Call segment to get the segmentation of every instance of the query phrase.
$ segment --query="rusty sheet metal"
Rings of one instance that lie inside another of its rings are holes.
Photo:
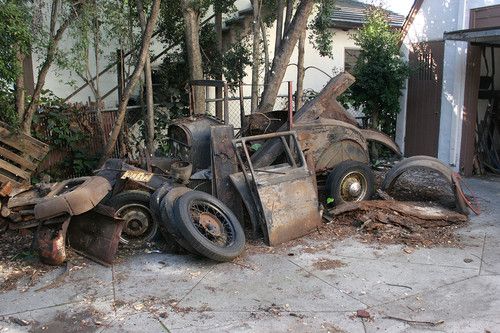
[[[67,213],[70,215],[80,215],[94,208],[112,189],[111,185],[107,179],[97,176],[91,177],[83,177],[67,180],[59,183],[51,192],[35,205],[34,212],[36,219],[46,219]]]
[[[364,163],[369,163],[369,158],[367,142],[358,128],[354,126],[338,120],[320,118],[304,124],[297,124],[294,129],[298,132],[298,138],[303,149],[311,154],[315,162],[315,171],[320,172],[333,169],[337,165],[343,161],[352,160]]]
[[[388,148],[398,156],[401,157],[402,155],[401,151],[398,145],[394,142],[392,138],[391,138],[385,134],[379,131],[371,129],[360,129],[361,133],[367,142],[368,141],[373,141],[379,143]]]
[[[233,140],[235,151],[243,150],[248,166],[243,162],[243,158],[238,154],[238,158],[243,170],[243,175],[251,194],[260,217],[260,223],[264,232],[265,241],[272,246],[307,234],[322,223],[319,210],[318,197],[315,186],[314,172],[309,170],[295,132],[282,132],[249,137]],[[254,168],[249,155],[247,145],[262,140],[272,140],[277,139],[283,144],[281,149],[285,152],[288,163],[264,166]]]
[[[175,157],[185,162],[190,162],[193,166],[193,172],[209,168],[211,164],[210,151],[210,142],[211,126],[222,125],[220,121],[215,118],[204,115],[178,119],[171,124],[168,128],[168,140],[171,147],[171,154]]]
[[[244,173],[241,172],[230,175],[231,182],[238,193],[239,193],[241,200],[244,204],[249,217],[253,236],[256,238],[260,229],[260,220],[259,216],[258,211],[248,185],[246,183]]]
[[[230,175],[238,172],[237,158],[234,150],[232,146],[233,133],[233,126],[229,125],[223,126],[213,126],[211,129],[211,143],[212,165],[212,194],[227,205],[234,214],[235,214],[239,221],[243,221],[241,201],[238,198],[236,190],[231,184]]]
[[[68,243],[76,252],[101,264],[108,266],[112,264],[118,247],[120,236],[123,226],[123,221],[116,217],[114,208],[102,205],[98,205],[92,210],[81,215],[72,217],[67,234]]]
[[[293,116],[294,127],[300,124],[306,124],[320,117],[340,120],[346,123],[353,125],[357,124],[356,120],[350,117],[348,113],[336,99],[341,94],[354,83],[355,79],[351,74],[345,72],[333,77],[330,81],[321,91],[318,96],[304,104]],[[256,167],[271,164],[281,153],[279,143],[274,140],[268,142],[252,156],[252,160]],[[278,131],[286,131],[289,127],[287,122],[280,127]]]
[[[39,227],[35,234],[35,247],[41,262],[51,265],[61,265],[65,261],[66,257],[65,242],[68,225],[70,221],[70,217],[66,217],[66,218],[60,229],[59,228],[55,229],[44,226]]]
[[[468,211],[467,206],[463,198],[463,192],[459,183],[453,180],[453,175],[454,173],[452,169],[436,158],[429,156],[421,155],[404,159],[387,172],[381,186],[382,190],[386,191],[390,190],[402,174],[407,171],[417,169],[425,169],[437,172],[443,176],[450,184],[451,189],[453,190],[455,195],[456,209],[461,213],[468,215]]]

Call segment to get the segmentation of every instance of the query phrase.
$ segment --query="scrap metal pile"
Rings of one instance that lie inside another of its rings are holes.
[[[281,112],[251,115],[242,121],[245,125],[235,139],[233,127],[209,116],[193,116],[174,121],[168,128],[171,156],[153,159],[143,170],[116,159],[108,160],[94,175],[52,184],[40,183],[30,187],[27,182],[31,173],[49,149],[44,144],[28,137],[21,138],[1,125],[0,176],[3,218],[0,222],[0,229],[30,229],[34,231],[35,246],[42,261],[57,265],[65,260],[65,245],[103,264],[111,264],[120,243],[138,245],[155,240],[159,234],[170,244],[217,261],[229,261],[240,255],[245,247],[245,229],[251,238],[262,237],[267,244],[273,246],[305,235],[322,225],[322,206],[332,203],[337,207],[370,199],[376,189],[369,151],[369,142],[384,146],[393,155],[385,164],[394,165],[386,174],[380,189],[389,192],[401,175],[410,170],[423,168],[436,172],[446,179],[456,195],[456,211],[467,214],[466,198],[453,171],[435,158],[424,156],[403,159],[397,145],[388,137],[377,131],[360,129],[335,98],[355,81],[351,75],[343,73],[333,79],[316,98],[288,117]],[[318,195],[326,191],[327,203]]]

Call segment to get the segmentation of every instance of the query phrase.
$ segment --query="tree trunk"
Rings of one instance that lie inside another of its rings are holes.
[[[143,71],[146,60],[149,56],[149,50],[152,34],[158,18],[161,0],[154,0],[152,6],[151,13],[144,32],[142,36],[142,42],[141,47],[134,71],[124,90],[119,103],[118,110],[118,115],[115,124],[100,162],[101,165],[104,161],[110,157],[113,151],[125,119],[127,108],[127,104],[133,89],[139,80],[142,71]]]
[[[303,84],[305,72],[304,63],[305,44],[307,29],[305,29],[302,33],[299,39],[298,49],[297,72],[297,84],[295,110],[299,110],[303,104],[303,89],[304,91]]]
[[[283,32],[283,16],[285,5],[285,0],[280,0],[278,1],[277,10],[276,30],[275,45],[274,54],[277,54],[282,40]]]
[[[50,28],[50,41],[48,45],[46,57],[40,69],[32,98],[24,114],[20,128],[23,133],[30,135],[31,133],[31,125],[34,114],[38,105],[41,94],[46,81],[46,77],[53,62],[58,48],[58,45],[69,25],[80,13],[82,6],[78,6],[73,10],[68,18],[59,27],[55,32],[55,27],[57,19],[58,13],[57,9],[59,4],[58,0],[54,0],[52,6]]]
[[[260,60],[260,0],[252,0],[253,8],[253,41],[252,62],[253,60],[252,69],[252,76],[251,99],[251,113],[255,113],[257,110],[259,94],[259,82]]]
[[[274,57],[272,65],[270,78],[268,84],[264,87],[259,108],[259,112],[268,112],[272,111],[274,106],[277,95],[284,76],[293,50],[302,32],[306,29],[308,18],[314,6],[314,0],[302,0],[297,10],[295,15],[290,24],[289,28],[286,32],[281,44],[282,44],[279,51]]]
[[[284,33],[286,34],[289,28],[293,13],[293,0],[287,0],[286,9],[286,14],[284,24]]]
[[[267,33],[265,25],[263,21],[261,19],[260,25],[262,37],[264,56],[264,67],[265,73],[264,80],[264,84],[266,84],[269,78],[270,59],[269,52],[269,45],[267,37]]]
[[[146,143],[146,147],[149,154],[154,154],[155,147],[154,146],[155,125],[154,118],[154,109],[153,90],[152,75],[150,58],[148,49],[148,55],[145,62],[144,69],[145,82],[146,94],[146,126],[147,130]],[[146,18],[144,12],[144,8],[142,0],[136,0],[137,10],[138,8],[140,22],[142,31],[144,34],[146,27]]]
[[[95,81],[92,81],[92,76],[90,70],[87,65],[88,74],[89,72],[90,83],[95,82],[95,86],[94,93],[96,105],[96,117],[98,125],[98,134],[100,138],[103,149],[106,145],[106,139],[104,123],[101,110],[101,106],[102,100],[100,92],[100,70],[99,66],[100,46],[100,25],[99,20],[100,19],[96,18],[94,24],[94,49],[95,71]]]
[[[18,50],[16,56],[16,60],[21,69],[22,69],[18,75],[16,79],[15,87],[16,109],[18,115],[18,119],[21,120],[23,119],[25,110],[25,94],[24,71],[24,61],[25,55]]]
[[[199,23],[199,19],[200,13],[193,8],[192,0],[182,0],[181,3],[183,12],[183,16],[185,24],[185,32],[186,46],[189,66],[190,80],[199,80],[203,79],[202,59],[199,41],[199,32],[200,28]],[[194,114],[205,114],[205,92],[203,87],[194,87]]]
[[[370,127],[376,130],[379,130],[379,112],[377,111],[372,111],[371,118],[371,122]],[[378,158],[379,154],[377,145],[373,144],[372,144],[370,148],[371,153],[370,154],[371,159],[375,161],[379,159]]]

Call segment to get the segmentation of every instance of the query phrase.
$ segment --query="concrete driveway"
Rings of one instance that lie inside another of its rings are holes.
[[[305,240],[297,244],[274,249],[250,245],[244,256],[233,263],[218,264],[188,255],[175,255],[142,251],[132,256],[125,256],[109,269],[82,258],[72,259],[66,268],[58,268],[47,273],[34,285],[27,287],[27,281],[19,280],[15,289],[0,294],[0,332],[301,332],[500,332],[500,178],[467,179],[482,203],[483,215],[472,216],[471,223],[458,231],[461,237],[461,247],[418,248],[413,251],[404,251],[404,245],[364,244],[353,238],[341,240]]]

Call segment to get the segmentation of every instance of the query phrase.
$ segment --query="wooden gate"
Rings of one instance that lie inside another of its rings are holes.
[[[436,41],[413,44],[409,57],[409,62],[412,69],[413,70],[408,82],[408,92],[406,124],[405,151],[405,156],[425,155],[437,157],[438,148],[442,85],[443,62],[444,52],[444,41]]]

